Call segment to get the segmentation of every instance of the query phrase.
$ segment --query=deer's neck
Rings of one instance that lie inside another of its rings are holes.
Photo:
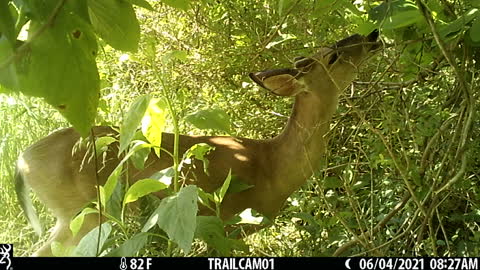
[[[311,93],[301,93],[296,98],[292,114],[283,132],[272,140],[275,154],[272,158],[277,165],[275,169],[277,177],[282,178],[279,182],[284,182],[282,189],[287,193],[297,189],[301,185],[315,172],[319,169],[322,157],[325,151],[326,144],[326,140],[325,136],[329,129],[329,124],[338,104],[338,99],[337,95],[325,96],[317,96]]]

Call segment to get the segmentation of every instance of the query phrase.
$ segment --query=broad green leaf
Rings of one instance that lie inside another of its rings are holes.
[[[149,105],[141,121],[142,125],[142,133],[152,145],[156,146],[154,149],[157,156],[160,156],[160,149],[162,137],[162,134],[165,128],[166,122],[166,118],[168,114],[168,110],[167,101],[164,99],[159,99],[155,98],[150,100]]]
[[[213,129],[222,131],[230,134],[230,117],[223,110],[219,109],[208,109],[206,110],[202,110],[191,114],[186,116],[185,120],[189,122],[199,129]]]
[[[53,256],[58,257],[71,257],[73,254],[76,247],[74,246],[64,246],[61,242],[55,241],[54,240],[51,244],[51,249]]]
[[[163,189],[168,188],[168,186],[161,182],[157,180],[153,179],[144,179],[136,182],[130,187],[125,195],[125,197],[123,203],[125,205],[128,203],[133,202],[144,196],[145,196],[151,193],[159,191]]]
[[[122,205],[125,192],[125,188],[122,182],[123,181],[118,181],[116,186],[108,201],[106,202],[106,206],[104,207],[104,211],[108,212],[109,217],[112,217],[118,220],[122,220]]]
[[[43,97],[45,101],[57,109],[75,128],[82,136],[86,136],[94,122],[99,96],[99,77],[95,60],[97,49],[96,38],[89,24],[74,14],[67,13],[63,10],[58,13],[54,23],[49,27],[45,28],[43,32],[30,42],[29,49],[19,57],[16,66],[19,83],[19,90],[29,96]],[[29,36],[38,31],[45,24],[41,21],[31,20],[29,30]]]
[[[325,188],[338,188],[343,186],[343,183],[341,179],[337,177],[326,177],[324,180],[324,184],[323,184]]]
[[[140,27],[131,3],[126,1],[112,0],[104,0],[100,1],[96,0],[88,0],[89,12],[91,22],[97,34],[110,45],[114,48],[119,50],[135,52],[137,50],[140,37]]]
[[[480,17],[477,17],[472,24],[472,26],[469,32],[470,32],[470,37],[473,42],[480,42]]]
[[[377,27],[373,22],[369,21],[366,21],[362,23],[358,25],[358,26],[354,32],[363,35],[367,35],[371,33],[371,32],[377,28]]]
[[[101,200],[101,204],[105,206],[108,201],[113,193],[116,186],[118,182],[118,180],[121,175],[123,168],[123,163],[120,163],[112,172],[107,179],[107,180],[103,187],[100,187]]]
[[[83,237],[75,249],[74,254],[75,256],[88,257],[94,257],[98,255],[96,253],[98,245],[101,249],[111,232],[112,228],[109,223],[103,223],[100,230],[100,226],[98,226]],[[99,237],[99,232],[100,234],[100,240]],[[99,253],[102,251],[100,249]]]
[[[398,0],[385,2],[374,8],[369,11],[369,18],[375,21],[384,29],[394,29],[404,27],[415,23],[421,20],[422,16],[415,3],[407,0]]]
[[[168,5],[177,9],[183,10],[186,11],[190,8],[190,0],[162,0],[162,2]]]
[[[119,153],[122,153],[128,146],[135,135],[137,128],[140,124],[150,103],[151,97],[150,95],[145,95],[139,97],[133,102],[128,111],[124,119],[120,128],[120,146]]]
[[[215,216],[197,216],[197,227],[195,233],[195,237],[201,239],[211,247],[212,247],[219,251],[221,256],[227,256],[231,255],[231,250],[235,248],[238,244],[237,245],[238,240],[230,239],[226,237],[222,220]]]
[[[74,237],[78,232],[79,232],[83,224],[85,216],[86,215],[94,213],[98,213],[98,210],[90,208],[85,208],[76,217],[72,219],[69,226],[71,231]]]
[[[131,257],[135,256],[140,249],[144,247],[147,242],[149,234],[144,232],[140,232],[127,240],[123,243],[117,248],[109,252],[106,256],[107,257]]]
[[[187,254],[190,250],[193,239],[196,226],[196,215],[198,210],[197,199],[197,187],[193,185],[188,186],[184,187],[176,194],[162,200],[159,206],[149,219],[142,230],[144,232],[149,230],[155,223],[166,232],[170,239],[174,242]]]
[[[473,8],[455,20],[439,27],[438,30],[439,33],[442,38],[448,38],[466,29],[465,25],[469,23],[477,17],[479,13],[479,9],[475,8]]]
[[[151,11],[155,11],[153,7],[145,0],[126,0],[128,1],[132,4],[146,9]]]

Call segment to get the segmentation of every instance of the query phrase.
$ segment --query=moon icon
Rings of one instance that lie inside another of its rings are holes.
[[[349,265],[351,258],[348,258],[345,262],[345,266],[347,269],[351,269],[350,265]]]

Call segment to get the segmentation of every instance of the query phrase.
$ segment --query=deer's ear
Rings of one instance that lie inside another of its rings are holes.
[[[280,70],[273,70],[254,73],[250,74],[251,79],[257,83],[260,86],[279,96],[294,96],[299,93],[303,90],[303,86],[295,77],[298,73],[298,71],[290,69],[284,69]]]
[[[279,75],[266,78],[263,82],[266,88],[272,92],[277,95],[284,96],[293,96],[297,94],[302,91],[302,87],[299,81],[294,77],[288,74],[282,74],[284,75]]]

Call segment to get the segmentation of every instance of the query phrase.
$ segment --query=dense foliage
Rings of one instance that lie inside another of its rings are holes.
[[[276,67],[289,67],[297,55],[310,55],[317,48],[356,32],[366,34],[376,28],[380,30],[384,48],[359,71],[359,77],[343,96],[329,135],[330,140],[323,169],[289,199],[274,225],[246,239],[249,248],[238,242],[207,243],[214,248],[209,250],[198,231],[192,247],[170,232],[167,223],[151,237],[139,232],[157,206],[143,207],[142,218],[127,218],[121,222],[105,223],[102,229],[111,255],[193,255],[218,254],[292,256],[370,255],[397,256],[472,256],[480,254],[480,152],[478,108],[478,63],[480,55],[480,1],[421,0],[369,1],[332,0],[196,1],[162,1],[149,4],[143,0],[63,1],[16,1],[0,2],[0,90],[8,95],[0,95],[1,124],[0,129],[0,199],[2,203],[0,243],[14,242],[16,255],[29,255],[36,247],[32,245],[37,239],[17,205],[11,180],[17,155],[27,146],[56,128],[67,126],[59,112],[73,125],[86,134],[92,123],[119,125],[126,119],[139,118],[127,110],[134,99],[142,114],[152,102],[160,107],[167,131],[177,130],[186,134],[225,134],[256,138],[270,138],[280,131],[290,111],[291,101],[275,97],[254,86],[246,74],[250,72]],[[182,189],[172,200],[197,194],[192,189]],[[41,204],[37,203],[43,222],[52,223],[51,219]],[[197,223],[218,227],[216,222],[196,219]],[[154,184],[145,182],[141,188],[162,189]],[[54,110],[38,100],[26,96],[42,97]],[[160,99],[142,98],[135,98],[148,93]],[[175,249],[165,238],[177,243],[180,248]]]

